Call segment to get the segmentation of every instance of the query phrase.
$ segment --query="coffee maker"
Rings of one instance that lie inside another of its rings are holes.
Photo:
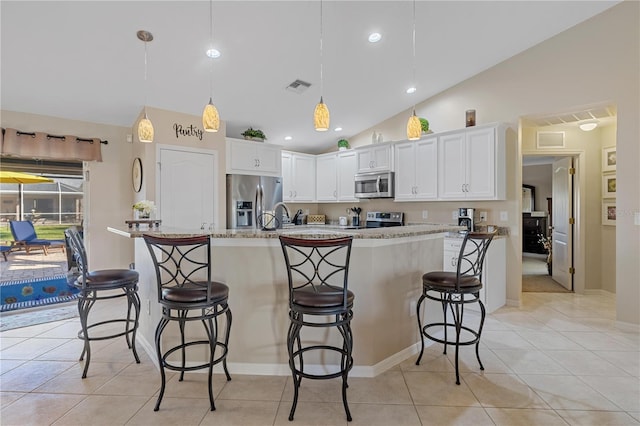
[[[475,209],[473,208],[459,208],[458,215],[458,226],[466,226],[466,231],[470,232],[474,232],[475,228],[475,221],[474,217]]]

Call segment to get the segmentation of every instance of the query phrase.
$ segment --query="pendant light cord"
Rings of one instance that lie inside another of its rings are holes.
[[[146,115],[147,94],[147,65],[147,42],[145,39],[144,43],[144,47],[145,51],[144,56],[144,79],[145,83],[144,88],[144,99],[145,117]]]
[[[323,4],[322,0],[320,0],[320,69],[321,91],[321,98],[322,100],[323,90]]]
[[[413,18],[412,41],[412,46],[413,62],[412,69],[413,77],[412,75],[413,83],[413,87],[416,87],[416,18],[415,20],[416,14],[415,10],[416,4],[415,0],[413,0]],[[413,109],[413,113],[415,116],[415,95],[414,98]]]
[[[210,20],[210,49],[213,49],[213,12],[212,10],[213,0],[210,0],[209,10]],[[211,60],[210,81],[210,102],[212,102],[213,90],[213,76],[214,60],[213,55],[211,55],[210,60]]]

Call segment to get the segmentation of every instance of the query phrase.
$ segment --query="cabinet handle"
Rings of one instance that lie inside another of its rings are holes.
[[[293,191],[290,191],[289,194],[289,198],[292,198],[293,196]]]
[[[297,191],[294,191],[294,198],[297,197]]]
[[[334,190],[333,194],[334,198],[337,198],[337,191]]]

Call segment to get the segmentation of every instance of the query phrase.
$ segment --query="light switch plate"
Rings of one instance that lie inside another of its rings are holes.
[[[634,212],[634,225],[636,225],[640,226],[640,212]]]
[[[486,222],[487,220],[487,212],[485,211],[481,211],[479,216],[480,222]]]
[[[506,211],[501,211],[500,214],[500,220],[505,222],[508,221],[508,212]]]
[[[423,210],[422,213],[422,219],[428,219],[428,210]]]

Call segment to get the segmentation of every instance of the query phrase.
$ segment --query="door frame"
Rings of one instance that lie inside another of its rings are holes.
[[[573,267],[576,269],[573,277],[573,288],[575,293],[583,295],[585,291],[586,253],[586,197],[581,197],[581,194],[586,194],[586,175],[583,176],[583,169],[586,165],[585,150],[575,150],[541,149],[539,150],[522,150],[520,156],[520,185],[522,185],[522,169],[523,157],[528,156],[543,156],[566,157],[573,157],[575,171],[573,189],[573,198],[575,218],[575,222],[573,232]],[[522,211],[522,201],[520,196],[518,199],[518,210]],[[519,229],[522,229],[522,218],[520,217]],[[522,258],[522,248],[520,243],[520,261]]]
[[[160,168],[161,150],[169,150],[193,153],[202,153],[213,156],[214,168],[215,168],[213,176],[214,194],[214,209],[213,211],[215,227],[220,227],[219,216],[220,205],[219,202],[219,170],[219,153],[217,150],[178,146],[177,145],[157,144],[156,147],[155,181],[155,189],[157,205],[161,206],[160,182],[161,172]]]

